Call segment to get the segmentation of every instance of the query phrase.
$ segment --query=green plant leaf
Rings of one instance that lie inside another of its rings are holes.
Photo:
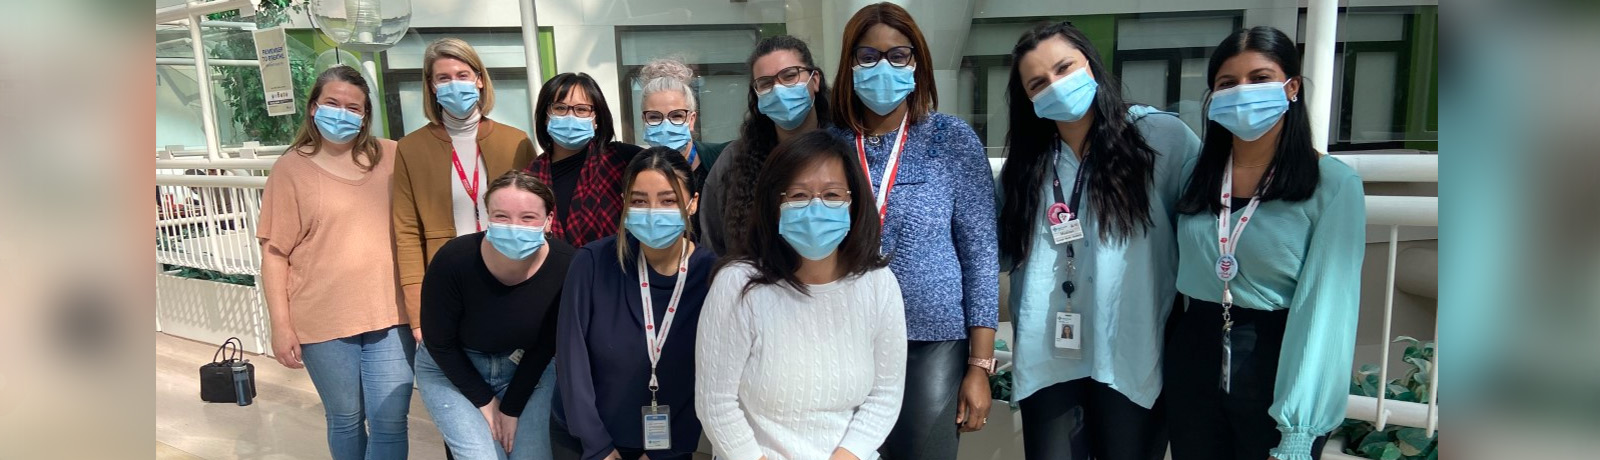
[[[1380,373],[1381,369],[1377,364],[1362,364],[1357,372],[1357,374],[1364,376],[1371,375],[1376,375]]]
[[[1381,452],[1377,459],[1381,460],[1398,460],[1402,455],[1402,453],[1398,447],[1394,444],[1390,443],[1391,444],[1384,444]]]
[[[1402,453],[1407,456],[1416,456],[1423,455],[1430,446],[1436,443],[1436,439],[1428,438],[1424,429],[1411,427],[1403,427],[1395,432],[1397,443]]]

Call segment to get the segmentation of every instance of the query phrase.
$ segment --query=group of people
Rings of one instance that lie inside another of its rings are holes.
[[[1313,145],[1295,41],[1269,26],[1241,30],[1224,39],[1210,58],[1206,129],[1202,140],[1173,114],[1123,101],[1120,84],[1085,35],[1068,23],[1043,24],[1022,35],[1012,52],[1005,162],[997,187],[982,143],[962,119],[940,112],[927,40],[904,8],[882,2],[861,8],[844,27],[843,50],[831,89],[805,42],[784,34],[763,39],[749,57],[748,109],[739,138],[723,146],[693,140],[698,115],[692,71],[679,61],[657,60],[640,71],[645,148],[617,141],[610,108],[596,81],[580,72],[556,75],[538,91],[534,137],[493,120],[494,83],[470,44],[443,38],[426,48],[423,110],[430,123],[396,142],[371,136],[371,88],[355,69],[335,66],[316,79],[301,132],[268,177],[258,229],[275,356],[286,367],[307,369],[325,408],[333,458],[404,458],[413,383],[454,459],[688,459],[706,436],[721,459],[955,459],[960,434],[984,429],[990,409],[1001,271],[1008,272],[1017,400],[1028,459],[1160,459],[1170,446],[1173,459],[1312,459],[1344,416],[1364,240],[1361,178]]]

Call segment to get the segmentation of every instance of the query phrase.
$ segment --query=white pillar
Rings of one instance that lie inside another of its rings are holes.
[[[201,18],[200,14],[190,14],[187,21],[190,33],[190,39],[194,57],[195,71],[201,108],[202,126],[206,142],[207,158],[214,160],[221,158],[220,144],[212,90],[212,84],[200,27]]]
[[[1310,85],[1302,85],[1301,97],[1305,98],[1309,115],[1314,148],[1325,152],[1329,141],[1328,133],[1333,105],[1331,100],[1334,83],[1334,50],[1336,38],[1337,0],[1309,0],[1305,36],[1305,56],[1303,73]]]
[[[543,82],[540,56],[537,37],[538,27],[535,2],[531,0],[520,0],[521,22],[521,32],[528,76],[528,98],[530,118],[536,114],[538,94]]]

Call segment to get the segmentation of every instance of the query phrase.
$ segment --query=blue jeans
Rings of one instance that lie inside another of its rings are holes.
[[[381,459],[404,459],[408,453],[407,418],[412,392],[412,367],[415,345],[410,330],[403,326],[389,328],[301,346],[304,364],[325,409],[328,444],[332,458],[336,460]]]
[[[419,351],[416,361],[416,381],[424,402],[452,455],[458,460],[550,460],[552,455],[549,433],[552,397],[556,383],[554,360],[545,368],[536,387],[518,420],[512,452],[505,452],[499,444],[493,440],[488,424],[479,408],[469,401],[439,368],[426,349]],[[510,353],[487,354],[468,349],[466,353],[482,377],[503,398],[517,366],[509,360]]]

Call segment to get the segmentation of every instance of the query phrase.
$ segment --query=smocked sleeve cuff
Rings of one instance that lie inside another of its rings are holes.
[[[1279,427],[1282,434],[1279,446],[1270,451],[1271,456],[1279,460],[1313,460],[1311,453],[1316,434],[1312,433],[1307,428],[1291,427]]]

